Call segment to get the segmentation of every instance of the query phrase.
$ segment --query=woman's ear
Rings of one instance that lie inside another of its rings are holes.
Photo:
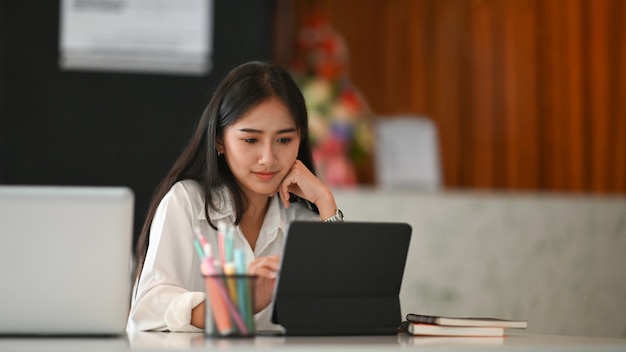
[[[220,155],[224,153],[224,147],[223,142],[221,138],[218,138],[216,141],[215,147],[217,151],[218,155]]]

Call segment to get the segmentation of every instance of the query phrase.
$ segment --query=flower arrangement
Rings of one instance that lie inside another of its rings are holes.
[[[372,115],[366,101],[351,83],[348,76],[348,57],[347,48],[343,39],[326,20],[314,16],[300,32],[297,39],[295,60],[292,67],[292,73],[305,98],[309,117],[309,132],[311,140],[314,160],[318,175],[332,186],[351,186],[370,182],[371,166],[373,144]]]

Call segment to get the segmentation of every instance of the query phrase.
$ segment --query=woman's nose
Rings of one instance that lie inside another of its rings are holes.
[[[272,144],[271,143],[267,143],[261,148],[261,152],[259,162],[260,164],[268,166],[273,166],[276,160],[275,152]]]

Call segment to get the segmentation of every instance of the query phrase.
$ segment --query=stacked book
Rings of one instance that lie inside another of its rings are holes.
[[[460,318],[412,314],[408,314],[405,321],[401,322],[400,329],[409,334],[417,336],[480,336],[484,337],[489,336],[495,337],[504,335],[504,329],[523,329],[527,328],[527,322],[520,320],[507,320],[491,318]]]

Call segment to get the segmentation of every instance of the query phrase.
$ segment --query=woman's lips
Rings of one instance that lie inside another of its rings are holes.
[[[263,180],[269,180],[273,178],[277,173],[278,172],[253,172],[257,177]]]

